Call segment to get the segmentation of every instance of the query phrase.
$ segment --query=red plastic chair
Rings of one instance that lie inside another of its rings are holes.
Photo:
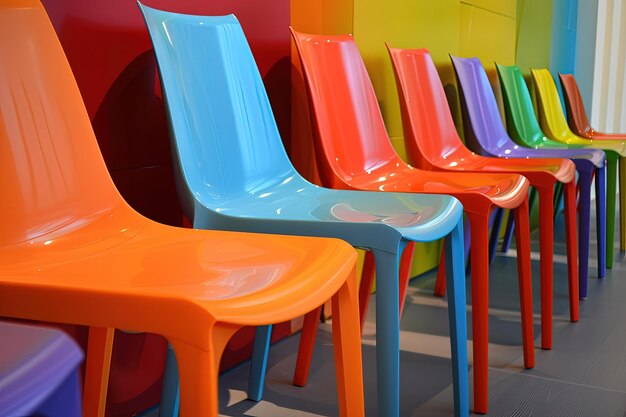
[[[584,105],[576,80],[572,74],[559,74],[560,81],[562,86],[565,100],[568,124],[573,132],[579,136],[594,140],[611,140],[626,141],[626,133],[606,133],[600,132],[592,128],[589,122]],[[620,193],[620,251],[626,251],[626,193]],[[620,184],[626,184],[626,157],[621,157],[619,164],[619,178]]]
[[[316,157],[323,184],[334,188],[349,189],[451,194],[461,201],[469,218],[471,234],[472,306],[474,357],[474,410],[480,413],[487,413],[488,393],[488,229],[489,213],[493,206],[515,209],[516,222],[521,221],[521,227],[516,232],[519,254],[518,263],[524,356],[525,367],[532,368],[534,364],[531,287],[530,278],[528,200],[528,181],[520,175],[440,172],[425,171],[406,165],[395,152],[387,134],[374,91],[354,40],[350,35],[326,36],[300,33],[292,31],[303,67],[309,93],[316,144]]]
[[[457,133],[443,88],[433,61],[426,49],[399,49],[388,47],[393,63],[400,100],[404,131],[404,139],[410,163],[422,169],[438,171],[489,172],[497,173],[508,172],[524,175],[539,192],[540,214],[541,286],[542,348],[551,349],[552,343],[553,267],[553,199],[555,182],[565,183],[565,206],[568,265],[568,280],[570,291],[570,319],[577,322],[579,318],[576,222],[575,221],[576,203],[575,164],[568,159],[556,158],[537,158],[529,159],[488,157],[479,155],[466,148]],[[463,114],[467,133],[472,129],[467,115]],[[498,116],[494,123],[502,124]],[[445,275],[442,281],[438,275],[438,281],[445,282]],[[474,60],[466,64],[477,64]]]
[[[36,0],[5,0],[0,3],[0,187],[4,201],[0,207],[0,316],[90,325],[83,407],[85,417],[103,416],[114,327],[165,335],[175,348],[181,379],[181,416],[218,416],[218,370],[220,358],[228,340],[240,327],[276,323],[296,318],[333,299],[333,334],[340,416],[360,416],[364,415],[356,272],[356,251],[343,240],[182,229],[159,224],[139,215],[122,199],[111,180],[99,149],[81,96],[60,43],[41,3]]]

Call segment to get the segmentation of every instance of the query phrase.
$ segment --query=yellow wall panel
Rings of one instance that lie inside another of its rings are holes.
[[[516,18],[497,13],[462,2],[461,9],[460,57],[478,57],[486,71],[497,98],[503,121],[505,120],[503,109],[500,85],[498,80],[494,61],[506,65],[513,65],[515,61]]]
[[[373,83],[390,136],[402,138],[402,130],[398,98],[390,59],[385,47],[385,41],[397,48],[428,48],[445,78],[449,79],[453,76],[447,54],[457,51],[459,27],[459,0],[388,0],[384,2],[367,0],[354,0],[354,35]],[[401,146],[402,140],[393,143]]]
[[[516,0],[462,0],[461,3],[463,3],[474,6],[493,12],[515,18],[516,14],[516,10],[517,2]]]
[[[520,0],[518,5],[517,26],[516,63],[524,74],[530,74],[530,68],[545,68],[550,66],[551,39],[552,27],[552,0]]]

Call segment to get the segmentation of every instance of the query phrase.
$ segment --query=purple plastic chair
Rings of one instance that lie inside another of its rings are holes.
[[[0,322],[0,416],[5,417],[31,416],[46,417],[81,417],[81,396],[79,366],[83,359],[83,353],[73,340],[60,330],[10,322]]]
[[[457,77],[463,116],[466,145],[475,152],[483,154],[509,158],[550,158],[559,157],[572,159],[576,166],[579,176],[580,197],[579,202],[579,279],[580,298],[586,298],[587,288],[589,248],[589,234],[590,190],[594,167],[596,167],[597,209],[599,218],[604,212],[606,194],[604,190],[605,179],[604,162],[604,153],[599,150],[579,149],[535,149],[522,147],[511,140],[503,124],[494,94],[485,71],[478,58],[460,58],[451,56]],[[598,244],[599,276],[604,277],[606,252],[604,242],[599,233]]]

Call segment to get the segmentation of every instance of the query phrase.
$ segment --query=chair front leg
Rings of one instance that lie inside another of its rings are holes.
[[[448,312],[450,331],[451,355],[453,380],[454,408],[455,417],[464,417],[469,415],[468,364],[467,345],[466,310],[464,245],[463,232],[463,222],[462,217],[453,231],[446,237],[445,244],[446,262],[449,267],[446,273],[448,301]]]
[[[115,328],[90,327],[89,331],[83,395],[83,415],[86,417],[104,417],[106,402],[111,359]]]
[[[377,282],[376,317],[376,341],[378,416],[399,417],[399,297],[398,274],[399,260],[403,247],[395,254],[380,250],[373,250],[375,259]]]
[[[539,213],[540,223],[539,227],[540,237],[540,270],[541,292],[541,345],[543,349],[552,349],[552,326],[553,304],[553,240],[554,236],[553,207],[554,185],[550,184],[549,186],[538,187],[539,201]]]
[[[179,340],[170,340],[175,352],[179,368],[180,388],[180,417],[218,417],[218,387],[219,365],[222,354],[228,342],[232,336],[242,326],[215,323],[208,337],[210,341],[210,349],[206,350]]]
[[[339,416],[344,417],[357,417],[364,416],[364,400],[360,327],[358,291],[356,275],[356,268],[351,275],[332,299],[333,320],[332,321],[333,341],[339,408]]]
[[[596,168],[595,182],[596,198],[596,219],[597,247],[598,269],[598,277],[603,279],[606,275],[606,259],[607,255],[606,236],[607,231],[606,230],[607,225],[606,218],[606,200],[607,196],[606,185],[606,168],[604,166]]]

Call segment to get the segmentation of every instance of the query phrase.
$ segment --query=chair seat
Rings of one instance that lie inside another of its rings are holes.
[[[590,139],[603,141],[606,140],[626,141],[626,134],[614,133],[606,133],[600,132],[593,130],[586,132],[585,136]]]
[[[541,151],[536,151],[531,149],[521,148],[517,144],[503,149],[499,149],[498,158],[479,155],[459,147],[456,151],[437,161],[436,165],[441,169],[457,171],[493,172],[504,173],[517,173],[522,175],[544,173],[561,182],[569,182],[573,180],[575,175],[575,165],[570,161],[555,153],[550,159],[543,156]],[[524,158],[518,162],[516,158]]]
[[[350,246],[339,240],[312,238],[262,235],[228,232],[182,230],[152,222],[122,208],[104,214],[85,225],[67,225],[72,231],[66,234],[46,235],[21,244],[3,248],[0,258],[0,272],[3,276],[3,290],[0,294],[0,314],[21,312],[24,317],[41,308],[40,304],[63,304],[68,293],[80,293],[84,301],[74,303],[71,317],[84,323],[99,323],[104,327],[116,327],[154,332],[187,340],[206,335],[193,330],[208,325],[207,314],[218,320],[245,325],[253,325],[283,321],[310,311],[329,299],[341,286],[356,254]],[[47,318],[52,321],[70,321],[64,309],[57,309]],[[19,295],[25,286],[30,292],[30,302],[25,304]],[[150,308],[151,314],[145,314],[147,301],[161,305],[160,309]],[[177,320],[171,320],[170,308],[177,308]],[[319,275],[329,276],[328,280],[320,285]],[[195,340],[202,346],[208,340]]]
[[[546,157],[564,157],[578,160],[583,159],[587,159],[596,167],[603,167],[605,164],[605,153],[599,149],[595,149],[586,147],[578,147],[578,148],[545,138],[543,142],[537,144],[532,147],[533,150],[542,152],[537,156]]]
[[[524,200],[529,184],[528,180],[522,176],[502,173],[491,174],[487,176],[479,173],[459,172],[447,172],[443,176],[441,172],[421,170],[402,163],[398,165],[391,163],[378,168],[370,172],[355,176],[350,181],[350,185],[353,189],[404,192],[414,192],[453,195],[463,203],[464,199],[479,195],[488,199],[492,204],[505,208],[517,207]]]
[[[211,224],[217,224],[220,228],[290,234],[298,233],[320,236],[334,236],[345,240],[355,246],[387,250],[397,245],[398,235],[411,241],[429,241],[440,238],[451,231],[452,219],[458,220],[462,214],[462,205],[451,196],[378,193],[373,194],[355,191],[327,189],[309,183],[298,176],[294,176],[288,181],[283,181],[280,186],[258,191],[245,197],[229,200],[228,205],[219,209],[220,219],[213,219]]]

